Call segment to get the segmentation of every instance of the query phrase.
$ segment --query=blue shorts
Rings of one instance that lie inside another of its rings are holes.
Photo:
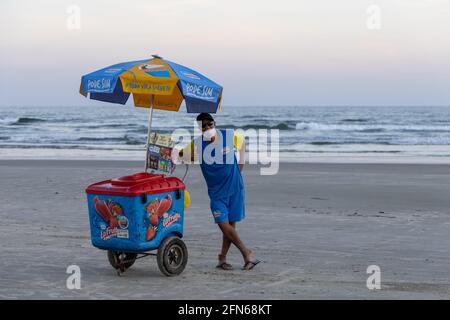
[[[216,223],[227,221],[232,222],[237,222],[243,220],[245,216],[244,189],[228,197],[217,199],[211,199],[210,204],[212,214]]]

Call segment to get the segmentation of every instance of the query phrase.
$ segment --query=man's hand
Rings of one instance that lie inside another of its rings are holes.
[[[195,152],[194,145],[192,142],[191,146],[190,155],[190,160],[192,164],[195,160]],[[185,157],[184,150],[185,149],[178,150],[178,148],[176,154],[177,152],[178,159],[181,158],[183,159]],[[185,150],[187,151],[187,155],[185,156],[189,156],[189,150]],[[184,161],[187,161],[185,158]]]
[[[179,158],[180,150],[174,148],[171,153],[172,169],[172,173],[174,173],[176,169],[176,166],[181,163]]]
[[[182,158],[182,150],[179,150],[175,148],[172,150],[171,157],[172,163],[177,164],[181,163],[179,159],[181,155]]]

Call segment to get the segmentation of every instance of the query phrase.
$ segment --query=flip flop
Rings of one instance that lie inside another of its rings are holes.
[[[222,262],[220,263],[215,267],[217,268],[225,270],[233,270],[233,269],[232,265],[226,262]]]
[[[250,261],[248,262],[243,266],[242,270],[252,270],[255,266],[261,262],[261,261],[256,259],[257,260]]]

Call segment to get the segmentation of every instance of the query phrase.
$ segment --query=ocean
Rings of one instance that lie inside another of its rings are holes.
[[[280,154],[282,161],[369,161],[444,162],[450,160],[450,107],[256,107],[225,107],[215,116],[218,126],[225,128],[260,129],[278,129],[280,133]],[[40,158],[87,159],[118,159],[143,160],[147,130],[148,110],[130,106],[110,105],[99,105],[95,106],[63,107],[0,107],[0,159]],[[184,107],[178,113],[154,110],[153,128],[159,132],[171,132],[179,127],[193,131],[195,115],[186,113]]]

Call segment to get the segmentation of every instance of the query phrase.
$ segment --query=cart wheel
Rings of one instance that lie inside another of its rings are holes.
[[[181,239],[175,236],[170,236],[163,241],[158,250],[157,256],[157,260],[158,266],[160,270],[164,275],[169,276],[174,276],[180,274],[185,268],[187,263],[188,257],[187,249],[185,244]]]
[[[107,254],[109,262],[113,268],[120,270],[122,272],[131,267],[134,263],[136,259],[137,255],[136,253],[122,252],[118,251],[108,250]]]

